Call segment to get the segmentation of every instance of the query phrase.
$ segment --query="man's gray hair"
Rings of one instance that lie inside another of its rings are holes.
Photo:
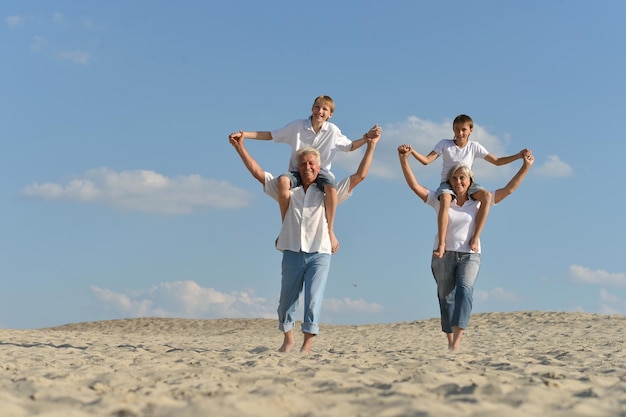
[[[309,146],[305,146],[307,147],[300,148],[297,152],[297,156],[298,162],[305,155],[307,155],[312,154],[316,156],[318,164],[321,164],[321,157],[319,152],[316,148]]]

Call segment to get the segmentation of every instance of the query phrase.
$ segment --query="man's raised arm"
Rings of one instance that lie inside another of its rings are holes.
[[[265,172],[248,152],[244,145],[244,136],[239,132],[234,132],[229,135],[229,141],[233,146],[241,158],[244,164],[251,174],[255,178],[262,184],[265,185]]]

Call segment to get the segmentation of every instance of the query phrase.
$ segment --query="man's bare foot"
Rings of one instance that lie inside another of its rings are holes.
[[[284,340],[282,345],[279,349],[278,351],[281,352],[289,352],[293,347],[295,343],[294,337],[293,335],[293,331],[289,331],[284,333]]]
[[[300,353],[307,354],[311,352],[312,345],[313,343],[313,339],[315,336],[314,334],[306,333],[304,333],[304,339],[303,344],[300,350]]]

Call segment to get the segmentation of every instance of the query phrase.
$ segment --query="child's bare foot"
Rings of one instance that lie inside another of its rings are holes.
[[[339,243],[334,233],[335,232],[329,232],[331,244],[331,252],[332,254],[336,253],[339,249]]]
[[[295,342],[292,330],[288,332],[284,333],[284,340],[282,345],[279,349],[278,351],[281,352],[289,352],[293,347],[295,343]]]

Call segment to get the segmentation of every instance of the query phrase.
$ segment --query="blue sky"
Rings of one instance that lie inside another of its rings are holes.
[[[322,322],[352,324],[405,321],[439,316],[429,258],[436,227],[435,212],[410,192],[401,175],[395,148],[404,142],[427,154],[439,139],[451,137],[451,120],[459,113],[471,114],[477,126],[472,137],[500,157],[528,147],[536,154],[535,166],[518,191],[491,211],[482,239],[482,266],[476,286],[474,311],[557,310],[626,314],[626,268],[622,261],[626,223],[622,214],[623,197],[611,191],[623,172],[626,56],[626,3],[619,1],[480,1],[474,2],[362,1],[320,2],[193,1],[178,2],[141,0],[130,2],[67,1],[3,3],[0,7],[1,92],[0,97],[0,231],[0,327],[35,328],[74,322],[143,316],[214,318],[223,317],[275,317],[279,286],[280,253],[272,247],[280,226],[278,208],[245,169],[226,138],[232,130],[270,130],[309,115],[313,98],[324,93],[336,99],[334,121],[349,138],[357,139],[376,122],[384,129],[369,177],[337,211],[336,230],[342,249],[333,257]],[[267,172],[282,173],[288,164],[289,148],[281,143],[247,141],[248,148]],[[478,160],[474,167],[479,182],[493,189],[504,185],[521,162],[497,168]],[[431,189],[437,185],[441,161],[425,167],[413,161],[416,177]],[[336,158],[333,168],[338,178],[353,173],[361,155],[359,151]]]

